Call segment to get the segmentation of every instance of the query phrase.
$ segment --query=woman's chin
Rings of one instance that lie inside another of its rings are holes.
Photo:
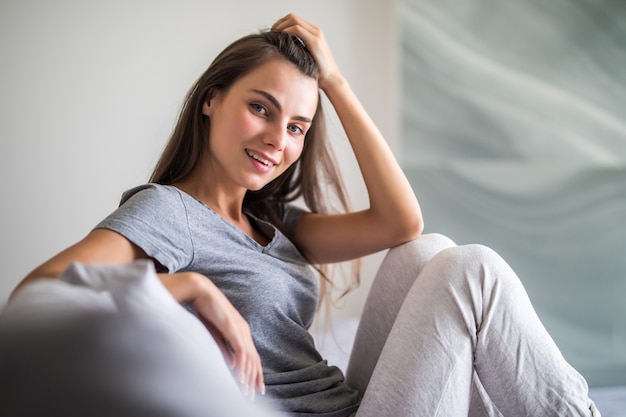
[[[268,183],[264,183],[260,184],[250,184],[246,187],[248,191],[256,192],[264,188],[267,184]]]

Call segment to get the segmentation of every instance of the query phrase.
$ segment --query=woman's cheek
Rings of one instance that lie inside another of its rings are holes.
[[[304,145],[303,141],[299,141],[292,144],[292,148],[289,150],[290,154],[289,156],[290,162],[291,160],[290,165],[292,164],[299,159],[302,153]]]

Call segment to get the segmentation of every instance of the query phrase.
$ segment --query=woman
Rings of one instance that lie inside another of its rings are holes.
[[[34,270],[18,287],[41,278],[57,277],[71,262],[121,264],[145,258],[155,262],[161,282],[179,302],[189,303],[213,335],[246,394],[267,393],[277,407],[293,415],[356,416],[551,415],[593,415],[585,381],[563,358],[541,325],[515,275],[495,253],[481,246],[456,247],[448,238],[436,235],[420,236],[423,226],[419,203],[385,141],[342,76],[320,29],[297,16],[289,15],[276,22],[270,31],[242,38],[224,50],[191,89],[174,132],[151,178],[151,183],[125,192],[120,207],[83,239]],[[355,259],[393,246],[383,264],[372,290],[362,319],[345,382],[339,369],[325,365],[307,331],[318,304],[318,284],[313,266]],[[325,193],[329,187],[344,206],[346,200],[327,147],[319,90],[325,93],[341,121],[358,162],[368,191],[370,208],[356,212],[329,214]],[[298,209],[289,202],[302,196],[309,210]]]

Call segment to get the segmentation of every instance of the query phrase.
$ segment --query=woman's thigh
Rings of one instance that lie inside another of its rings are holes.
[[[361,392],[365,392],[375,366],[407,293],[426,264],[438,253],[447,248],[456,246],[454,242],[444,235],[438,234],[424,234],[417,239],[391,249],[383,260],[371,287],[359,324],[346,376],[346,380],[349,385]]]

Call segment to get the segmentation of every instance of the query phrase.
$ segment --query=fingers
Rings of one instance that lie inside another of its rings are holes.
[[[218,334],[216,338],[221,348],[225,359],[230,368],[233,369],[235,377],[241,388],[243,394],[249,398],[254,399],[257,390],[260,394],[265,394],[265,389],[261,359],[253,342],[249,326],[243,319],[240,323],[225,326],[223,332]]]
[[[177,296],[177,300],[182,300],[191,302],[199,318],[213,337],[221,351],[227,365],[234,373],[242,388],[243,393],[253,399],[256,391],[265,394],[264,380],[261,360],[253,341],[250,326],[219,288],[205,276],[190,272],[173,275],[163,274],[159,276],[171,293]],[[177,283],[178,287],[172,284]]]
[[[243,394],[249,398],[254,399],[256,391],[264,395],[265,390],[262,366],[261,360],[253,341],[249,325],[241,316],[235,316],[231,322],[225,322],[220,337],[225,341],[224,346],[227,348],[223,351],[226,361],[230,363]]]
[[[325,90],[338,82],[342,80],[342,75],[335,61],[329,46],[321,29],[307,21],[293,14],[290,14],[280,19],[272,26],[271,30],[285,32],[300,39],[316,61],[320,71],[320,75],[318,80],[320,88]]]
[[[234,375],[241,387],[243,394],[252,399],[257,391],[264,395],[265,390],[261,360],[253,341],[250,326],[223,294],[209,280],[205,280],[205,292],[192,303],[207,328],[213,336],[221,350],[227,364],[233,371]]]
[[[290,13],[282,18],[275,22],[271,29],[278,31],[284,31],[290,27],[299,26],[304,29],[309,30],[316,27],[304,19],[303,19],[295,15]]]
[[[265,394],[265,388],[264,384],[261,360],[255,347],[250,333],[249,326],[246,324],[238,326],[241,334],[232,338],[230,344],[235,360],[235,370],[237,379],[241,386],[243,394],[253,400],[256,392]]]
[[[293,14],[289,14],[275,22],[271,29],[275,31],[287,32],[291,35],[296,36],[307,46],[317,39],[321,37],[322,33],[318,27],[303,19]]]

